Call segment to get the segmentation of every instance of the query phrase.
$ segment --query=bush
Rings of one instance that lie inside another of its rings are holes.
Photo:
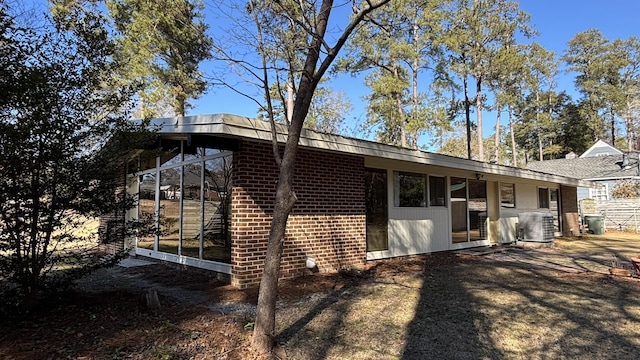
[[[101,17],[88,11],[76,13],[72,21],[61,26],[45,19],[46,25],[36,29],[18,25],[18,19],[11,15],[6,4],[0,4],[0,173],[0,278],[3,288],[20,298],[34,296],[48,289],[57,288],[98,267],[112,265],[119,255],[106,256],[83,246],[90,242],[90,236],[82,231],[87,218],[126,210],[134,201],[125,194],[115,195],[123,180],[117,174],[122,165],[118,158],[122,155],[117,145],[123,142],[110,141],[110,151],[100,150],[114,134],[129,133],[134,130],[125,117],[131,90],[110,86],[110,75],[117,64],[112,61],[111,46]]]

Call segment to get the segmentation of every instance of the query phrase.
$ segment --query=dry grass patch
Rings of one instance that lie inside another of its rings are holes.
[[[630,357],[640,352],[640,286],[636,280],[614,279],[603,275],[585,274],[570,274],[549,270],[534,269],[482,259],[411,274],[396,275],[389,281],[372,281],[350,289],[336,291],[308,298],[301,302],[284,306],[280,309],[278,319],[279,340],[284,343],[291,359],[436,359],[488,359],[499,358],[522,359],[575,358],[605,359]]]
[[[566,252],[586,254],[611,255],[628,259],[636,256],[640,256],[640,233],[630,232],[622,232],[608,231],[603,235],[592,235],[586,234],[579,238],[560,238],[555,241],[556,247]]]
[[[640,284],[637,278],[617,278],[594,272],[596,254],[587,256],[559,247],[551,250],[511,250],[504,253],[477,257],[444,253],[372,262],[364,269],[345,272],[339,275],[315,275],[280,283],[276,339],[286,351],[288,359],[614,359],[636,358],[640,351]],[[221,286],[208,272],[157,264],[145,267],[118,270],[122,276],[106,282],[111,291],[95,289],[93,294],[71,294],[65,301],[48,303],[42,313],[17,322],[0,322],[0,358],[15,359],[67,358],[75,359],[256,359],[248,346],[251,332],[244,327],[253,321],[252,305],[239,306],[246,311],[223,314],[219,302],[256,302],[257,288],[239,290]],[[161,314],[151,315],[138,307],[136,288],[126,289],[121,285],[136,279],[147,285],[157,283],[163,307]],[[621,252],[633,251],[634,240],[621,248]],[[96,288],[106,277],[91,281]],[[163,291],[170,287],[175,289],[173,296]],[[589,247],[589,238],[583,238],[583,246]]]

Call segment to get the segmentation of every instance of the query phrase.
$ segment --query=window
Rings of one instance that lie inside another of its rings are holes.
[[[445,177],[429,176],[429,206],[445,206],[445,201],[446,191],[445,186],[446,182],[445,181]]]
[[[230,204],[232,165],[232,152],[206,148],[189,147],[183,153],[174,149],[186,149],[183,143],[179,143],[176,147],[158,154],[154,162],[160,166],[136,173],[137,186],[131,185],[131,191],[138,190],[138,204],[137,211],[129,211],[130,219],[141,222],[141,230],[137,237],[137,248],[191,258],[227,264],[231,263],[230,216]],[[149,253],[149,256],[166,259],[165,255],[153,254]]]
[[[541,208],[549,209],[549,192],[548,188],[538,188],[538,207]]]
[[[365,187],[366,219],[366,246],[368,252],[389,250],[388,233],[388,199],[387,176],[387,171],[380,169],[365,169]]]
[[[426,206],[425,176],[422,174],[403,172],[394,172],[394,205],[397,207],[422,207]]]
[[[500,196],[501,206],[505,208],[515,208],[515,184],[509,183],[500,183]]]
[[[596,200],[609,200],[608,184],[600,184],[603,186],[596,188],[590,188],[589,191],[590,197]]]

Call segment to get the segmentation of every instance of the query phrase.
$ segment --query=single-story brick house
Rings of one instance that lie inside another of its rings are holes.
[[[291,278],[304,274],[309,263],[315,263],[319,272],[329,272],[362,264],[371,260],[512,242],[516,240],[523,226],[517,224],[522,213],[543,213],[553,217],[553,234],[578,235],[576,187],[592,185],[588,181],[397,147],[374,142],[304,130],[301,137],[294,186],[298,200],[289,219],[281,269],[281,278]],[[138,206],[125,214],[128,220],[149,219],[156,230],[154,234],[127,239],[124,245],[136,254],[208,269],[229,275],[232,284],[242,288],[259,282],[266,248],[278,172],[272,153],[270,126],[268,122],[224,114],[157,119],[151,121],[158,129],[159,149],[137,149],[127,167],[127,192],[139,196]],[[278,141],[285,141],[286,127],[278,127]]]

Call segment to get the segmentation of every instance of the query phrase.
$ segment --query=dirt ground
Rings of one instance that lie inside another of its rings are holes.
[[[12,360],[41,359],[251,359],[259,358],[250,350],[249,344],[258,291],[257,287],[240,290],[225,284],[211,272],[173,264],[153,261],[152,265],[125,268],[117,266],[99,271],[78,282],[74,291],[64,293],[39,305],[17,319],[0,321],[0,359]],[[464,261],[467,256],[450,253],[440,253],[429,255],[375,262],[362,269],[346,271],[336,274],[316,274],[292,280],[280,280],[278,308],[285,308],[288,302],[297,301],[309,295],[357,286],[375,279],[391,278],[395,275],[420,272],[424,270]],[[141,301],[142,295],[149,289],[156,289],[163,309],[155,314],[145,309]]]
[[[224,284],[211,272],[155,261],[150,265],[134,267],[116,267],[102,270],[78,282],[74,291],[62,293],[14,319],[3,319],[0,323],[0,358],[9,360],[38,359],[259,359],[251,350],[249,344],[257,299],[257,287],[239,290]],[[457,266],[487,262],[507,264],[513,263],[520,267],[562,272],[565,277],[588,273],[599,283],[606,274],[609,260],[608,256],[567,254],[555,249],[528,249],[519,247],[507,249],[495,248],[486,254],[460,253],[449,252],[371,262],[364,268],[328,275],[316,274],[297,279],[280,282],[278,307],[280,314],[300,308],[297,304],[312,301],[317,294],[349,294],[369,284],[410,282],[434,271],[444,273],[456,271]],[[156,289],[162,308],[157,312],[151,312],[142,305],[141,297],[149,289]],[[290,326],[278,339],[283,342],[280,357],[286,357],[287,340],[293,343],[301,335],[290,333],[296,326]],[[290,356],[290,358],[303,358],[308,355]]]

